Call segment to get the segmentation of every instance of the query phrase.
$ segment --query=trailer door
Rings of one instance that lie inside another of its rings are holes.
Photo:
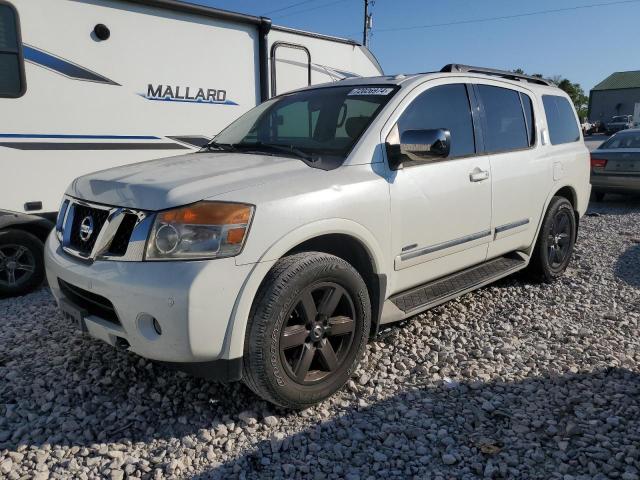
[[[271,95],[275,96],[293,90],[305,87],[311,84],[311,57],[308,49],[304,46],[285,42],[275,42],[271,49]]]

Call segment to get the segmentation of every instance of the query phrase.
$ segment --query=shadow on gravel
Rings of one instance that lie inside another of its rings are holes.
[[[640,242],[628,248],[618,259],[615,265],[615,270],[614,270],[616,277],[622,280],[628,284],[634,287],[640,288]],[[640,235],[639,233],[638,239],[640,239]]]
[[[365,478],[369,475],[397,478],[431,478],[456,472],[455,477],[516,478],[551,478],[551,472],[577,475],[612,474],[616,477],[627,470],[630,479],[640,466],[640,375],[625,369],[609,369],[587,374],[569,374],[510,383],[481,383],[407,387],[407,391],[364,408],[346,408],[341,415],[289,436],[259,442],[252,451],[201,475],[197,478],[228,478],[241,473],[248,478],[267,478],[310,474],[315,478],[326,478],[330,473],[340,479],[358,473],[352,478]]]
[[[592,213],[607,215],[623,215],[632,212],[640,211],[640,196],[636,195],[607,194],[602,202],[598,202],[592,199],[589,203],[587,215],[594,214]]]

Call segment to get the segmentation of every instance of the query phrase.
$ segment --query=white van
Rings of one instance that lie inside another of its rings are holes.
[[[589,201],[589,157],[571,101],[563,91],[541,79],[488,69],[451,65],[439,72],[405,76],[356,79],[300,90],[268,100],[229,125],[202,152],[98,172],[74,180],[66,192],[56,228],[45,245],[48,283],[65,316],[93,337],[144,356],[222,380],[244,380],[258,395],[281,406],[302,408],[328,397],[346,382],[361,358],[368,336],[382,325],[403,319],[526,267],[547,282],[562,274],[570,262],[579,223]]]
[[[41,243],[52,227],[61,194],[72,179],[82,174],[119,165],[195,151],[234,119],[269,97],[297,88],[354,77],[382,74],[379,64],[366,48],[349,40],[275,26],[267,19],[167,0],[0,0],[0,147],[1,177],[0,200],[0,255],[12,259],[0,264],[0,294],[25,292],[42,279]]]

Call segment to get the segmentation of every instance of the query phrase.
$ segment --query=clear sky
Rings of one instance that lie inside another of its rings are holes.
[[[581,84],[587,94],[589,89],[615,71],[640,70],[640,0],[565,0],[538,0],[534,2],[521,0],[375,0],[373,10],[373,27],[370,47],[386,73],[415,72],[437,70],[447,63],[461,63],[505,69],[521,68],[529,73],[540,73],[546,76],[560,75]],[[267,15],[276,24],[361,40],[362,36],[363,0],[189,0],[195,3],[256,15]],[[511,17],[497,20],[440,26],[433,25],[486,19],[491,17]],[[519,15],[558,9],[568,9],[545,14]],[[409,29],[409,27],[431,25],[427,28]],[[588,8],[575,8],[588,5],[601,5]],[[283,8],[294,4],[299,4],[291,8]]]

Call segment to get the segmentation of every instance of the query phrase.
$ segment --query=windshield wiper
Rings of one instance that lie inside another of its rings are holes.
[[[258,151],[263,148],[270,149],[286,153],[292,154],[304,160],[312,162],[314,161],[313,156],[295,147],[288,145],[274,144],[259,142],[256,143],[244,143],[236,144],[235,147],[256,149]]]
[[[233,144],[219,143],[212,141],[203,146],[201,151],[225,151],[232,152],[237,150]]]

